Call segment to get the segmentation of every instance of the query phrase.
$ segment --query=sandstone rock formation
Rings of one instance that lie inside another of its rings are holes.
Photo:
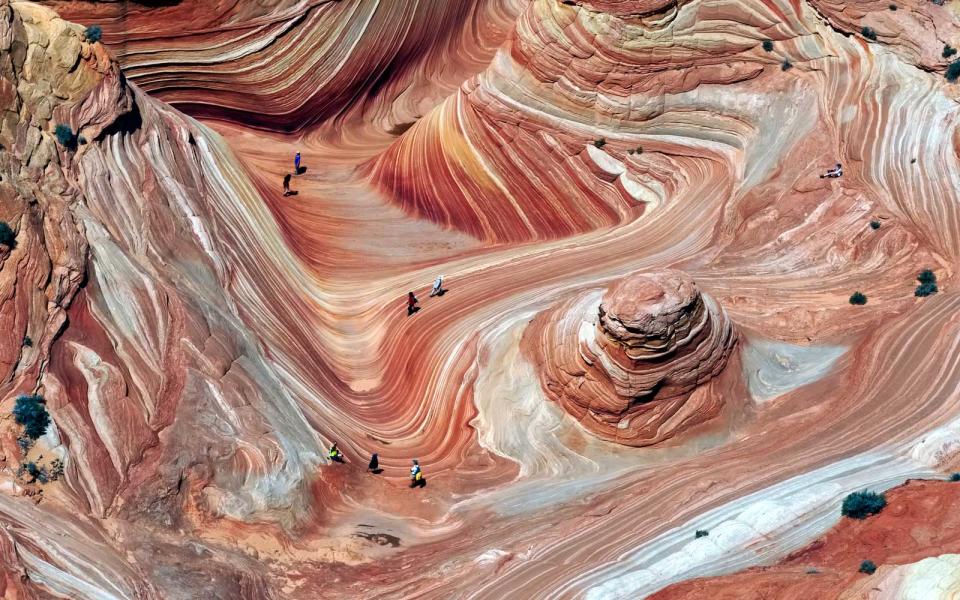
[[[824,536],[776,565],[715,578],[696,579],[673,586],[651,596],[651,600],[699,599],[707,596],[721,600],[743,599],[745,591],[758,591],[778,599],[830,598],[839,600],[913,598],[947,599],[954,596],[960,588],[960,522],[955,514],[946,508],[960,500],[960,485],[954,482],[914,480],[887,492],[888,506],[878,515],[863,521],[845,519]],[[869,575],[859,572],[860,563],[868,559],[877,566],[877,572]]]
[[[952,286],[960,259],[959,88],[943,76],[960,38],[953,6],[918,0],[848,4],[816,0],[417,0],[262,0],[131,2],[0,0],[0,217],[17,238],[0,253],[0,436],[0,587],[10,597],[153,598],[641,598],[676,582],[776,563],[826,532],[845,493],[941,474],[960,467],[960,371],[956,364],[960,300]],[[904,508],[917,537],[906,555],[878,559],[884,580],[913,581],[907,566],[950,553]],[[26,453],[9,409],[27,391],[44,396],[54,424]],[[603,305],[603,290],[632,273],[662,274],[674,269],[688,274],[709,296],[657,279]],[[562,389],[593,434],[544,397],[542,375],[596,391]],[[776,367],[746,378],[736,346],[718,371],[734,338]],[[912,296],[918,270],[934,269],[940,291],[924,299]],[[308,169],[292,180],[298,196],[282,197],[280,184],[299,150]],[[47,484],[22,474],[31,462],[51,466],[58,459],[65,469]],[[776,393],[755,398],[740,386],[771,373]],[[411,490],[406,477],[412,457],[423,464],[429,486]],[[64,147],[53,138],[58,123],[84,138]],[[84,41],[82,25],[102,25],[103,44]],[[329,465],[324,450],[337,440],[347,462]],[[429,284],[444,272],[449,294],[430,298]],[[823,367],[792,378],[800,354]],[[423,310],[407,318],[403,300],[413,290]],[[363,468],[374,451],[385,470],[375,477]],[[845,166],[840,180],[817,177],[838,161]],[[855,289],[869,296],[865,307],[848,304]]]
[[[43,394],[54,423],[35,455],[64,462],[63,479],[42,488],[10,476],[17,471],[16,424],[4,421],[5,487],[15,495],[35,495],[43,509],[27,509],[6,496],[0,504],[0,518],[9,525],[18,558],[50,592],[67,597],[87,597],[91,584],[116,597],[168,597],[179,592],[141,569],[158,569],[195,581],[202,595],[205,581],[216,580],[217,594],[235,590],[235,597],[259,597],[259,575],[244,570],[248,558],[228,550],[222,557],[196,562],[185,547],[168,548],[156,559],[165,542],[146,533],[153,527],[208,527],[209,520],[254,515],[267,521],[291,523],[307,513],[305,476],[320,458],[319,441],[300,413],[282,408],[291,398],[268,373],[264,357],[245,327],[230,288],[239,284],[255,305],[261,283],[246,284],[257,248],[230,242],[229,220],[246,210],[253,193],[244,180],[211,173],[232,164],[211,132],[129,86],[103,46],[82,41],[82,28],[33,3],[0,1],[0,85],[2,96],[0,219],[13,225],[17,242],[0,260],[0,321],[8,333],[0,348],[0,385],[6,414],[18,393]],[[115,519],[114,536],[144,539],[134,557],[104,541],[103,519]],[[79,145],[58,143],[52,131],[61,123],[79,135]],[[247,256],[236,265],[216,248],[222,243]],[[256,220],[256,207],[235,222],[243,232]],[[94,573],[75,557],[89,552],[98,558]]]
[[[705,385],[724,370],[738,338],[725,312],[709,295],[703,294],[688,275],[679,271],[667,271],[632,274],[605,289],[598,307],[594,298],[576,298],[542,315],[532,324],[527,346],[539,367],[541,381],[547,394],[588,429],[605,439],[635,446],[657,444],[716,416],[723,406],[722,392]]]
[[[99,0],[43,0],[67,19],[103,27],[105,43],[115,52],[128,77],[147,92],[196,116],[226,117],[261,128],[301,131],[326,120],[352,113],[388,130],[408,126],[460,83],[456,73],[481,70],[511,24],[511,18],[521,3],[517,0],[424,0],[412,4],[371,0],[236,0],[229,2],[182,0],[175,2],[103,2]]]

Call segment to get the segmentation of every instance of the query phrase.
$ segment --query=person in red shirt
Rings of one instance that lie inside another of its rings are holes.
[[[412,291],[408,293],[408,316],[413,314],[419,310],[418,300]]]

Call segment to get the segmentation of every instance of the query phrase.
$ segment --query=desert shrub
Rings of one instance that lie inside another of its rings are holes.
[[[628,150],[628,154],[634,155],[635,154],[642,154],[644,149],[640,146],[638,146],[638,147],[634,149]]]
[[[868,27],[863,27],[861,31],[862,35],[866,38],[873,41],[877,40],[877,34],[872,28]]]
[[[21,436],[17,438],[17,443],[22,453],[26,454],[34,444],[34,440],[25,435],[21,435]]]
[[[793,66],[791,62],[787,59],[783,59],[785,60],[781,63],[781,67],[782,71],[786,71],[792,68]]]
[[[875,230],[879,229],[881,227],[881,223],[880,222],[876,220],[872,220],[870,223],[870,227]]]
[[[960,76],[960,60],[951,63],[947,68],[945,74],[946,79],[950,82],[955,82]]]
[[[91,25],[86,28],[84,32],[84,36],[87,41],[91,43],[95,43],[100,41],[102,37],[102,30],[100,26],[96,25]]]
[[[22,471],[20,472],[30,475],[34,480],[38,479],[38,478],[41,473],[41,471],[34,462],[29,462],[22,465],[21,466]]]
[[[762,42],[762,47],[764,51],[771,52],[773,49],[773,41],[768,39]]]
[[[699,539],[700,538],[705,537],[709,535],[709,532],[706,530],[696,530],[695,534],[695,538]]]
[[[17,398],[13,413],[16,421],[19,425],[23,426],[25,435],[32,439],[36,439],[44,434],[50,422],[50,418],[44,404],[44,400],[41,396],[35,395],[22,395]]]
[[[24,336],[22,344],[24,347],[28,347],[28,348],[33,346],[33,342],[31,337],[29,336]]]
[[[937,283],[928,282],[922,283],[915,289],[915,297],[926,297],[938,292],[938,288],[936,284]]]
[[[858,491],[850,494],[844,498],[841,509],[841,515],[856,519],[864,519],[869,516],[880,512],[886,505],[885,495],[867,491]]]
[[[850,304],[857,305],[865,305],[867,302],[867,297],[861,292],[858,291],[850,296],[849,300]]]
[[[68,125],[62,123],[56,125],[54,133],[57,139],[61,145],[67,148],[72,148],[76,146],[77,140],[77,136]]]
[[[607,142],[606,142],[605,138],[600,138],[592,142],[594,146],[599,149],[604,147],[605,146]]]
[[[954,482],[960,482],[960,472],[954,472],[956,473],[952,473],[949,479],[949,481]]]
[[[928,269],[924,269],[917,275],[917,280],[922,283],[936,283],[936,275],[932,270]]]
[[[957,53],[957,49],[954,48],[948,44],[945,44],[942,53],[942,58],[949,58]]]
[[[4,245],[12,249],[16,246],[16,235],[8,223],[0,220],[0,245]]]
[[[49,473],[49,479],[54,482],[62,476],[64,471],[64,467],[63,462],[59,459],[54,459],[51,464],[51,469]]]
[[[869,560],[863,560],[859,568],[859,572],[867,574],[873,574],[876,570],[876,564]]]

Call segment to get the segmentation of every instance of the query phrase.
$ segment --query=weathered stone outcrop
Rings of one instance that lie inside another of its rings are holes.
[[[635,446],[657,444],[716,416],[723,405],[722,394],[705,386],[724,369],[738,339],[732,324],[716,301],[701,292],[689,276],[677,270],[634,274],[615,283],[605,291],[597,306],[596,294],[578,297],[538,316],[527,338],[528,350],[535,358],[545,392],[583,425],[601,438]]]

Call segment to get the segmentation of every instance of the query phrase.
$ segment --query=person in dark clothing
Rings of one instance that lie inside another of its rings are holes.
[[[420,309],[418,305],[418,300],[412,291],[408,293],[408,316],[412,315]]]
[[[378,455],[377,453],[373,453],[368,466],[368,471],[375,473],[375,474],[380,472]]]
[[[343,462],[343,455],[337,446],[337,443],[333,443],[328,452],[328,457],[331,461],[338,462]]]
[[[292,193],[290,189],[290,182],[292,177],[290,173],[287,173],[283,179],[283,190],[284,188],[283,196],[288,196]]]
[[[837,178],[841,177],[843,173],[842,166],[839,162],[835,167],[827,171],[826,174],[821,175],[820,178]]]

